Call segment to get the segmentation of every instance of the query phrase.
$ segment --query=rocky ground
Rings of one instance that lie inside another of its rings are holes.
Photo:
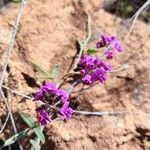
[[[111,62],[115,71],[109,75],[110,77],[104,85],[97,85],[85,91],[80,92],[80,95],[74,94],[75,101],[78,105],[77,110],[98,111],[122,111],[126,110],[134,112],[133,113],[114,116],[95,117],[91,116],[75,116],[66,122],[55,122],[46,126],[45,132],[46,136],[46,142],[41,149],[46,150],[94,150],[150,150],[150,92],[150,80],[149,76],[150,70],[150,55],[149,51],[150,47],[150,29],[148,25],[142,22],[138,21],[131,35],[124,37],[123,43],[124,51],[115,57]],[[37,88],[37,84],[41,81],[39,74],[33,67],[29,61],[32,61],[38,64],[51,73],[55,64],[60,64],[60,70],[59,79],[63,76],[69,68],[76,51],[75,43],[77,39],[81,40],[84,39],[87,33],[86,29],[87,19],[87,10],[90,14],[92,19],[91,24],[92,36],[88,46],[95,46],[96,41],[101,33],[107,33],[111,34],[122,33],[125,27],[122,19],[114,16],[104,11],[102,5],[102,1],[92,0],[47,0],[43,0],[39,1],[33,0],[31,4],[27,3],[24,10],[14,47],[7,71],[7,75],[5,79],[5,85],[14,90],[27,94],[34,92]],[[18,4],[9,4],[3,8],[0,14],[0,54],[1,66],[3,60],[6,48],[11,36],[11,31],[14,24],[15,18],[18,11]],[[18,112],[24,111],[35,117],[35,103],[29,100],[22,100],[19,96],[7,93],[16,122],[18,130],[22,130],[25,126],[18,116]],[[6,118],[7,110],[2,99],[0,102],[0,128]],[[0,134],[0,139],[4,140],[14,133],[11,124]],[[25,141],[22,142],[25,149],[29,149]]]

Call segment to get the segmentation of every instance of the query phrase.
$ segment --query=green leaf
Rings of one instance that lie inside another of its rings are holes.
[[[20,115],[21,117],[24,121],[30,128],[34,128],[36,125],[33,119],[32,120],[32,116],[31,118],[27,113],[21,112],[20,111]]]
[[[27,135],[29,128],[25,130],[20,132],[21,133],[18,133],[9,138],[5,141],[3,146],[5,147],[14,143],[20,139],[22,139],[27,136]]]
[[[98,51],[97,49],[93,48],[91,49],[87,49],[86,52],[88,55],[96,54]]]
[[[57,63],[54,67],[53,71],[52,72],[52,78],[55,79],[58,77],[59,71],[59,65]]]
[[[45,143],[45,137],[43,133],[41,128],[39,127],[37,127],[33,129],[34,132],[43,144]]]
[[[33,148],[35,149],[33,150],[40,150],[40,147],[36,141],[31,139],[30,142],[31,143]]]

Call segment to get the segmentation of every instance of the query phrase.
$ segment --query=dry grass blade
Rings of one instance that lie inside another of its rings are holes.
[[[150,5],[150,0],[147,0],[141,7],[132,17],[129,22],[129,25],[131,21],[132,22],[127,36],[128,37],[132,31],[135,24],[138,18],[141,13],[146,7]]]
[[[2,86],[4,78],[8,64],[9,60],[10,59],[13,48],[14,43],[18,28],[20,20],[23,10],[25,2],[24,0],[21,0],[20,5],[19,11],[18,12],[18,16],[17,14],[15,25],[12,32],[12,36],[10,41],[8,45],[8,47],[6,51],[6,55],[3,62],[3,69],[0,80],[0,93],[3,99],[8,110],[8,112],[10,115],[11,122],[15,133],[17,133],[17,131],[14,119],[12,114],[11,109],[7,100],[2,90]],[[19,148],[22,150],[23,150],[23,149],[20,143],[18,141],[19,145]]]
[[[18,29],[20,20],[23,10],[25,2],[24,0],[21,0],[20,7],[16,20],[15,25],[12,32],[12,36],[10,41],[8,45],[8,47],[6,51],[6,55],[3,61],[3,69],[0,80],[0,87],[1,89],[2,85],[6,71],[8,64],[9,59],[10,59],[13,48],[14,42],[15,42],[15,38],[17,34]]]
[[[3,125],[1,128],[0,133],[1,134],[5,128],[8,122],[10,116],[10,112],[8,112],[7,116]]]

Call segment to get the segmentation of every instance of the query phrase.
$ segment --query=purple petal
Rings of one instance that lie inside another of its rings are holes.
[[[40,108],[41,109],[37,109],[38,115],[38,120],[41,125],[45,125],[49,122],[51,122],[51,120],[48,114],[44,109]]]
[[[64,119],[67,118],[71,118],[73,112],[72,108],[68,107],[69,106],[69,102],[65,102],[62,107],[62,109],[61,107],[59,113],[60,111],[60,113]]]
[[[35,94],[33,101],[36,100],[41,100],[43,96],[43,95],[42,91],[40,91],[36,93]]]
[[[82,78],[82,80],[84,83],[89,85],[93,83],[92,82],[91,78],[92,80],[91,75],[87,75],[89,74],[85,75],[86,76]]]
[[[64,102],[66,102],[69,98],[69,94],[64,90],[58,90],[56,93],[57,96],[61,98],[60,99]]]

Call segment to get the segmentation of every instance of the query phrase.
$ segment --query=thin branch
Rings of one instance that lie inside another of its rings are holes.
[[[79,79],[69,86],[67,90],[66,90],[69,95],[73,92],[74,88],[81,83],[81,78],[79,78]]]
[[[89,13],[87,13],[88,20],[87,21],[87,36],[85,40],[84,39],[83,43],[80,44],[80,49],[79,54],[75,63],[73,67],[73,70],[75,68],[80,60],[80,59],[85,48],[91,37],[91,17]]]
[[[33,98],[24,94],[22,94],[15,90],[13,90],[3,85],[1,86],[6,89],[7,90],[8,90],[12,93],[16,94],[24,98],[30,99],[34,99]]]
[[[128,37],[133,29],[134,26],[141,12],[150,4],[150,0],[147,0],[140,8],[132,17],[129,22],[129,24],[132,20],[132,23],[130,27],[130,29],[127,36]]]
[[[117,30],[117,37],[121,39],[119,40],[122,40],[128,37],[130,34],[136,22],[136,21],[138,18],[141,12],[150,4],[150,0],[147,0],[141,7],[131,18],[127,23],[126,25],[125,32],[121,27],[121,31],[120,28]],[[109,50],[114,42],[115,41],[112,41],[109,46],[105,49],[103,53],[99,55],[100,57],[101,58],[107,50]],[[126,30],[128,30],[128,34],[125,36],[124,37],[125,33]]]
[[[129,64],[123,64],[123,65],[114,70],[110,71],[111,74],[121,71],[125,70],[129,68]]]
[[[12,123],[15,134],[19,133],[17,132],[17,128],[15,124],[15,121],[13,115],[11,111],[11,107],[10,108],[10,112],[9,110],[10,114],[11,123]],[[17,140],[20,150],[24,150],[23,149],[22,145],[21,145],[19,140]],[[11,95],[10,94],[10,96],[11,96]]]
[[[115,115],[119,114],[117,115],[122,114],[134,114],[132,113],[136,114],[140,114],[137,112],[125,111],[109,112],[94,112],[80,111],[74,110],[74,114],[89,115],[95,115],[99,116],[106,115]],[[5,88],[11,92],[14,93],[18,94],[18,95],[23,97],[29,99],[33,100],[33,98],[29,96],[22,94],[16,91],[12,90],[9,88],[5,86],[2,88]],[[55,106],[49,105],[51,109],[53,109],[57,110],[59,109]],[[150,116],[150,113],[144,113],[146,112],[142,113],[141,114],[148,116]]]
[[[14,28],[12,32],[12,36],[7,49],[6,51],[6,55],[4,60],[3,63],[3,69],[0,80],[0,92],[3,99],[8,110],[8,112],[10,115],[11,122],[15,133],[17,133],[17,131],[14,119],[12,114],[11,109],[5,96],[2,90],[2,86],[4,78],[8,64],[9,59],[10,59],[13,48],[13,47],[15,40],[15,39],[17,32],[20,20],[23,10],[23,9],[25,2],[24,0],[21,0],[20,6],[17,17],[16,16],[16,20]],[[18,140],[19,146],[19,148],[22,150],[23,150],[23,149],[20,143],[19,142]]]
[[[0,92],[3,99],[8,110],[8,113],[10,113],[10,117],[13,128],[15,133],[17,133],[17,131],[14,119],[12,114],[11,109],[5,96],[1,88],[0,91]],[[20,143],[19,142],[18,140],[19,146],[19,148],[22,150],[23,150],[23,149]]]
[[[87,25],[87,33],[88,31],[87,36],[85,40],[81,46],[79,54],[77,61],[77,63],[78,63],[82,55],[84,49],[91,37],[91,18],[89,13],[87,13],[88,18]],[[77,67],[77,64],[76,65]]]
[[[58,88],[60,88],[64,81],[69,77],[75,75],[79,75],[79,73],[71,72],[66,74],[65,74],[58,82],[56,86]]]
[[[87,115],[99,116],[110,115],[116,115],[129,113],[129,111],[122,111],[118,112],[120,111],[116,112],[92,112],[82,111],[78,111],[74,110],[73,112],[74,114]]]
[[[10,112],[8,112],[7,116],[3,125],[1,128],[0,133],[1,134],[5,128],[8,122],[10,116]]]
[[[3,69],[0,80],[0,89],[3,83],[4,78],[8,64],[8,62],[11,56],[15,40],[16,35],[18,30],[20,20],[23,10],[25,2],[24,0],[21,0],[19,11],[17,16],[14,28],[12,32],[12,36],[7,49],[6,51],[6,55],[3,62]]]

